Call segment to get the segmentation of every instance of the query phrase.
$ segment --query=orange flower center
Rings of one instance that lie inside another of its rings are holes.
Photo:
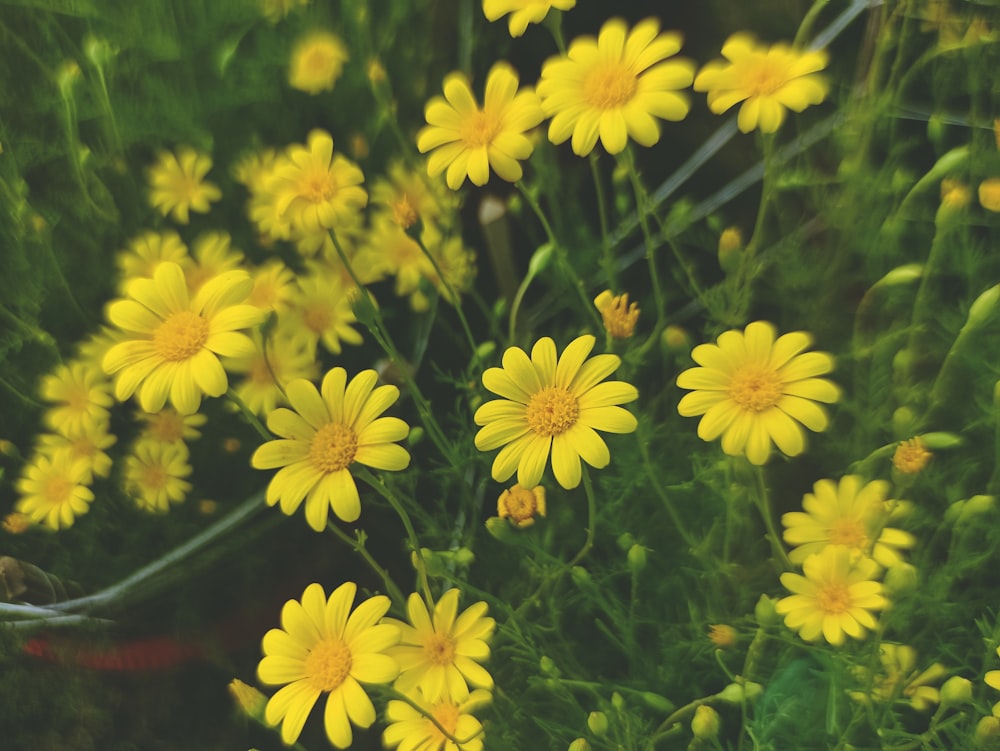
[[[319,204],[329,201],[338,192],[338,185],[332,174],[324,168],[320,168],[312,170],[301,178],[298,193],[308,201],[314,204]]]
[[[466,119],[462,126],[460,133],[461,139],[467,147],[472,148],[488,146],[501,130],[501,122],[498,118],[483,111],[478,111]]]
[[[309,457],[311,463],[326,474],[344,469],[352,463],[358,449],[357,436],[352,428],[342,423],[332,422],[324,425],[317,431],[311,442]]]
[[[831,583],[822,587],[817,591],[816,598],[817,604],[820,610],[827,614],[833,615],[845,612],[850,608],[852,600],[848,589],[845,585],[838,583]]]
[[[619,62],[612,62],[597,65],[587,74],[583,82],[583,89],[584,97],[591,106],[600,110],[608,110],[620,107],[629,102],[635,95],[637,88],[638,80],[629,67]]]
[[[509,517],[516,522],[523,522],[531,519],[537,511],[537,502],[534,492],[519,485],[515,485],[502,495],[501,504],[503,514]]]
[[[169,477],[165,468],[160,465],[144,465],[141,471],[141,482],[144,487],[151,490],[160,490],[166,487]]]
[[[54,505],[60,505],[69,500],[73,487],[73,483],[65,477],[59,476],[49,478],[44,485],[43,494],[47,501]]]
[[[788,80],[787,72],[784,66],[776,61],[769,59],[765,56],[761,56],[753,64],[749,64],[742,80],[741,89],[747,91],[749,96],[768,96],[773,94],[784,86]]]
[[[458,706],[450,701],[443,701],[431,710],[431,714],[434,718],[444,729],[450,736],[455,736],[460,713]],[[433,736],[438,742],[447,741],[446,736],[442,733],[438,727],[428,721]]]
[[[439,634],[435,633],[427,639],[423,647],[425,655],[428,661],[435,665],[450,665],[454,661],[455,653],[455,646],[453,638],[448,634]]]
[[[868,542],[868,538],[865,530],[862,524],[856,519],[840,519],[829,529],[829,544],[841,544],[853,549],[863,550]]]
[[[322,334],[330,325],[332,317],[329,307],[325,302],[306,303],[306,305],[302,310],[303,322],[308,329],[317,334]]]
[[[345,642],[338,638],[328,638],[320,641],[311,649],[304,662],[304,672],[307,680],[320,691],[329,692],[340,686],[349,675],[352,665],[352,652]]]
[[[398,225],[405,230],[414,225],[419,218],[418,213],[406,194],[404,194],[395,201],[391,203],[393,221]]]
[[[193,311],[181,311],[172,314],[164,320],[153,333],[153,342],[156,352],[165,360],[171,362],[183,361],[192,357],[202,349],[209,336],[209,322]]]
[[[546,387],[539,391],[531,397],[526,410],[526,418],[529,426],[536,434],[548,437],[563,433],[575,424],[579,416],[579,405],[576,397],[563,387]]]
[[[732,374],[729,387],[729,395],[732,400],[745,411],[759,412],[774,406],[782,395],[782,383],[775,370],[757,365],[746,365]]]
[[[149,419],[146,434],[163,443],[173,443],[183,439],[184,431],[184,425],[183,418],[174,410],[165,410],[154,415]]]

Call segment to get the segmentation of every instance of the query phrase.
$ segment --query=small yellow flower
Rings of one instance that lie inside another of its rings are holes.
[[[239,249],[231,247],[231,238],[228,232],[214,231],[200,234],[192,243],[192,254],[195,262],[184,269],[189,290],[193,293],[197,292],[205,282],[227,271],[243,268],[244,254]]]
[[[78,516],[87,513],[95,495],[86,485],[91,474],[86,460],[74,458],[67,449],[50,455],[38,454],[24,469],[22,475],[16,483],[16,488],[20,496],[15,510],[29,516],[32,522],[45,525],[54,530],[64,529],[72,526]]]
[[[538,485],[533,488],[526,488],[516,483],[510,488],[503,491],[498,499],[498,514],[500,518],[509,519],[512,524],[520,528],[524,528],[534,524],[536,516],[546,517],[546,498],[545,489],[542,485]]]
[[[595,306],[601,314],[604,326],[610,336],[617,339],[632,338],[640,313],[636,302],[629,303],[628,294],[615,295],[609,290],[605,290],[598,295],[594,301]]]
[[[899,443],[893,456],[892,462],[895,469],[904,474],[918,474],[928,463],[933,455],[926,447],[925,442],[918,436]]]
[[[289,68],[289,83],[292,88],[314,95],[326,91],[331,91],[342,72],[344,63],[348,60],[348,52],[342,40],[335,34],[321,30],[311,32],[298,40],[292,50]]]
[[[549,141],[560,145],[572,136],[571,146],[576,155],[585,156],[591,152],[599,139],[608,153],[617,154],[624,150],[629,138],[643,146],[651,146],[660,140],[660,128],[657,118],[679,122],[688,114],[688,98],[678,91],[691,85],[694,75],[694,63],[673,57],[681,49],[682,39],[678,32],[661,32],[656,18],[644,19],[630,31],[622,19],[613,18],[603,25],[597,38],[586,36],[573,40],[566,54],[549,59],[543,66],[537,89],[546,115],[552,118],[548,131]]]
[[[28,530],[32,523],[31,517],[24,513],[17,511],[8,513],[3,519],[2,526],[4,531],[10,534],[21,534]]]
[[[172,230],[160,232],[146,231],[129,240],[126,250],[120,252],[115,260],[121,275],[120,290],[124,290],[125,286],[134,278],[152,278],[157,266],[164,261],[170,261],[178,264],[185,269],[192,264],[188,248],[177,233]]]
[[[177,410],[170,408],[165,408],[155,413],[137,412],[137,418],[145,424],[142,433],[143,438],[157,442],[170,444],[196,440],[202,436],[198,429],[207,422],[207,417],[201,413],[189,414],[180,414]]]
[[[221,199],[221,192],[215,184],[203,179],[212,166],[212,160],[208,155],[183,145],[175,152],[161,151],[156,162],[149,170],[150,204],[165,216],[172,216],[177,223],[184,224],[189,223],[189,212],[208,213],[211,202]]]
[[[443,179],[430,179],[425,170],[421,173],[410,169],[402,162],[396,162],[390,165],[387,176],[377,178],[372,182],[371,197],[372,205],[389,214],[395,223],[406,230],[419,220],[426,224],[437,223],[444,217],[450,219],[450,215],[458,208],[455,194],[448,189]]]
[[[717,647],[724,649],[730,648],[736,644],[737,638],[736,630],[732,626],[725,624],[712,624],[709,628],[709,640]]]
[[[339,276],[330,270],[316,266],[311,273],[297,276],[297,294],[288,310],[282,313],[279,319],[281,327],[292,339],[295,345],[303,344],[311,353],[315,353],[317,345],[321,343],[326,350],[333,354],[341,354],[343,343],[358,345],[362,343],[362,336],[353,326],[358,322],[352,308],[354,289],[343,284]]]
[[[189,451],[184,443],[167,443],[140,439],[125,460],[124,483],[125,492],[131,496],[138,507],[154,513],[164,513],[168,511],[171,503],[181,503],[193,486],[185,478],[193,472],[189,462]]]
[[[446,76],[443,87],[444,97],[434,97],[426,104],[425,115],[428,124],[417,135],[417,146],[421,153],[431,152],[427,165],[428,173],[432,178],[446,171],[447,185],[457,191],[467,177],[477,186],[486,185],[491,167],[502,180],[515,182],[521,179],[523,172],[520,162],[531,155],[534,147],[525,133],[540,123],[544,117],[538,98],[531,87],[519,88],[519,77],[509,64],[501,62],[494,65],[488,74],[483,107],[479,106],[464,75],[456,72]]]
[[[296,293],[295,288],[295,273],[279,260],[274,259],[252,270],[251,275],[254,283],[254,287],[246,302],[259,308],[263,311],[280,313],[289,309]]]
[[[508,23],[510,36],[516,38],[523,35],[528,25],[542,23],[551,8],[566,12],[576,6],[576,0],[483,0],[482,5],[484,14],[488,21],[493,22],[505,15],[510,14]]]
[[[265,348],[259,335],[253,336],[257,350],[251,357],[236,359],[227,359],[224,364],[228,372],[245,376],[234,385],[235,394],[252,413],[265,417],[276,408],[287,404],[283,386],[293,380],[302,378],[311,380],[319,376],[319,367],[314,354],[314,349],[300,340],[294,339],[279,326],[267,340]]]
[[[971,201],[971,192],[968,186],[959,180],[952,178],[947,178],[941,181],[940,189],[941,207],[947,209],[958,210],[967,207]]]
[[[111,386],[103,372],[99,368],[80,360],[58,366],[53,373],[43,377],[40,392],[43,399],[55,405],[45,412],[44,421],[51,428],[62,435],[77,435],[87,429],[93,429],[109,420],[110,416],[109,408],[114,402],[111,393]]]
[[[427,702],[418,687],[412,697],[416,704],[421,707],[451,736],[462,742],[460,746],[451,741],[431,719],[406,702],[398,700],[389,700],[386,710],[387,727],[383,733],[383,742],[386,748],[415,749],[422,751],[483,751],[483,725],[471,713],[491,702],[491,692],[481,689],[475,689],[461,702],[446,697],[434,702]]]
[[[39,451],[50,456],[59,451],[64,450],[68,451],[72,459],[85,461],[88,470],[85,482],[89,484],[93,475],[106,478],[110,473],[112,462],[111,457],[104,451],[116,443],[117,438],[109,432],[109,426],[107,421],[82,425],[77,432],[68,432],[64,434],[43,434],[39,440]]]
[[[798,112],[825,99],[829,87],[823,76],[816,74],[827,66],[827,54],[823,51],[798,51],[783,43],[768,46],[760,45],[749,33],[738,33],[729,37],[721,50],[726,61],[716,60],[705,65],[694,80],[694,91],[708,91],[708,106],[714,114],[720,114],[743,101],[738,117],[738,127],[744,134],[758,127],[764,133],[774,133],[783,122],[786,108]]]
[[[991,212],[1000,212],[1000,178],[990,178],[981,182],[978,189],[978,196],[981,206],[985,209]]]

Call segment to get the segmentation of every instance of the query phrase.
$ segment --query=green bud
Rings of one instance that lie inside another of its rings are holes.
[[[884,590],[892,598],[913,591],[917,588],[919,581],[918,571],[913,565],[906,562],[899,562],[890,567],[884,576]]]
[[[738,705],[744,701],[751,702],[755,701],[763,692],[763,688],[760,684],[737,677],[737,682],[731,683],[716,695],[720,700],[729,704]]]
[[[407,440],[408,445],[413,446],[417,445],[423,438],[425,432],[423,426],[415,426],[410,428]]]
[[[776,611],[776,607],[777,599],[769,597],[766,595],[761,595],[754,607],[754,617],[759,626],[763,628],[767,628],[780,624],[783,619]]]
[[[651,692],[641,692],[640,697],[646,705],[655,710],[664,714],[672,713],[676,708],[675,704],[666,698],[658,694]]]
[[[1000,301],[1000,284],[991,287],[977,297],[971,306],[968,315],[967,326],[979,326],[986,322],[995,310],[998,301]]]
[[[360,294],[352,295],[351,304],[353,312],[358,321],[366,327],[370,329],[374,327],[376,322],[376,312],[370,294],[363,290]]]
[[[978,749],[994,749],[1000,746],[1000,719],[993,716],[986,716],[979,719],[974,734],[974,743]]]
[[[609,722],[606,715],[602,712],[597,711],[593,711],[588,715],[587,724],[589,729],[596,737],[603,737],[607,734]]]
[[[689,334],[683,327],[675,325],[668,325],[664,329],[661,335],[661,343],[664,349],[668,352],[678,354],[685,354],[691,351],[691,343]]]
[[[541,272],[549,265],[555,250],[554,246],[550,243],[545,243],[536,249],[529,262],[528,272],[529,276],[534,276]]]
[[[744,248],[742,233],[737,227],[729,227],[721,234],[718,244],[717,252],[719,264],[724,273],[728,275],[737,271],[741,265]]]
[[[630,571],[634,575],[638,575],[647,566],[647,548],[638,544],[633,544],[629,549],[627,553],[627,560]]]
[[[926,448],[933,451],[950,449],[958,447],[962,445],[963,441],[962,437],[956,434],[947,432],[932,432],[923,434],[920,437]]]
[[[567,751],[592,751],[592,748],[588,741],[584,738],[580,737],[570,743]]]
[[[896,378],[903,379],[907,378],[912,370],[914,359],[914,354],[912,350],[908,348],[903,348],[894,355],[892,363],[894,373]]]
[[[972,702],[972,684],[970,680],[959,676],[953,676],[946,681],[940,688],[940,704],[943,706],[950,706],[955,707]]]
[[[508,544],[518,542],[514,533],[514,528],[505,520],[497,516],[493,516],[486,520],[485,525],[488,533],[500,542]]]
[[[720,727],[720,718],[718,713],[715,709],[703,703],[696,708],[691,724],[691,729],[694,736],[700,740],[710,740],[717,737]]]
[[[624,552],[626,551],[635,543],[635,539],[631,533],[625,532],[618,537],[616,541],[619,548]]]
[[[474,358],[475,361],[485,361],[496,351],[496,343],[492,341],[487,341],[478,345],[475,351]]]
[[[475,559],[474,553],[466,547],[461,547],[454,551],[453,559],[457,566],[466,567],[472,564]]]
[[[915,434],[916,430],[917,415],[910,407],[902,406],[895,410],[892,417],[892,423],[894,434],[901,437],[909,437]]]
[[[583,589],[589,589],[593,587],[593,582],[588,570],[581,566],[573,566],[570,571],[572,579],[577,586]]]
[[[927,126],[927,134],[928,138],[934,145],[939,147],[944,143],[944,139],[947,129],[947,125],[944,119],[940,113],[932,113],[928,119]]]
[[[921,278],[923,274],[923,266],[920,264],[907,264],[893,269],[878,281],[875,286],[891,286],[910,283]]]
[[[625,701],[620,692],[614,691],[611,697],[611,701],[612,705],[616,711],[621,712],[625,707]]]
[[[548,676],[558,678],[561,674],[561,672],[550,657],[543,655],[540,659],[539,664],[539,668],[542,674]]]

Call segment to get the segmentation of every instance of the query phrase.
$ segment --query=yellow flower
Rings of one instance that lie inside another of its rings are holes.
[[[717,60],[709,63],[700,70],[694,82],[695,91],[708,91],[708,106],[714,114],[721,114],[739,102],[743,102],[738,115],[738,127],[744,134],[758,127],[764,133],[774,133],[783,122],[786,108],[798,112],[823,101],[829,89],[825,77],[816,74],[827,66],[826,51],[798,51],[781,42],[769,47],[758,44],[752,34],[738,33],[729,37],[721,51],[727,61]]]
[[[995,689],[1000,690],[1000,670],[992,670],[985,673],[984,680],[986,684]],[[992,708],[992,714],[996,717],[1000,717],[1000,702],[996,702]],[[999,657],[1000,655],[1000,647],[997,647],[996,652]]]
[[[166,408],[154,413],[149,413],[138,411],[137,418],[144,423],[142,437],[155,442],[168,443],[179,443],[198,439],[201,435],[199,428],[207,422],[207,417],[201,413],[189,414],[182,414],[171,408]]]
[[[316,266],[311,274],[296,277],[298,292],[289,309],[280,315],[279,320],[283,329],[290,335],[296,344],[303,344],[313,355],[319,342],[332,354],[341,354],[343,343],[357,345],[363,342],[361,334],[352,327],[358,322],[352,308],[353,287],[344,287],[338,275]]]
[[[293,88],[314,95],[326,91],[331,91],[342,72],[344,63],[348,60],[347,50],[340,38],[334,34],[320,30],[309,33],[298,40],[292,50],[289,68],[289,85]]]
[[[31,517],[22,512],[14,511],[5,515],[0,526],[7,533],[16,535],[22,534],[28,530],[33,523]]]
[[[149,170],[150,204],[165,216],[172,216],[179,224],[188,224],[190,212],[207,213],[210,208],[209,204],[221,198],[221,190],[214,184],[203,179],[213,165],[210,156],[183,145],[175,152],[161,151],[156,162]]]
[[[615,295],[609,290],[604,290],[594,300],[595,306],[601,314],[605,329],[612,338],[620,339],[629,338],[634,335],[634,331],[640,312],[636,302],[629,303],[628,294]]]
[[[486,616],[488,605],[480,600],[458,615],[459,590],[453,588],[444,593],[435,605],[432,617],[422,597],[416,593],[411,594],[406,605],[410,624],[391,618],[383,620],[401,628],[401,642],[387,652],[399,662],[400,674],[393,688],[407,695],[419,688],[424,698],[432,703],[446,698],[459,704],[469,696],[469,684],[475,688],[492,689],[493,679],[489,672],[479,664],[489,658],[490,651],[488,643],[495,629],[495,619]]]
[[[167,443],[141,438],[133,447],[132,453],[125,458],[124,484],[125,492],[131,496],[138,507],[154,513],[164,513],[168,511],[171,503],[181,503],[193,486],[185,478],[191,474],[192,469],[189,463],[189,451],[184,443]]]
[[[462,742],[460,746],[445,736],[433,721],[406,702],[398,700],[389,701],[386,710],[387,726],[383,734],[384,747],[427,751],[481,751],[483,747],[483,726],[471,713],[490,702],[492,697],[489,691],[477,689],[469,693],[467,699],[456,701],[447,697],[428,703],[418,688],[411,698],[440,724],[448,734]]]
[[[978,196],[981,206],[985,209],[991,212],[1000,212],[1000,178],[990,178],[981,182],[978,188]]]
[[[224,362],[227,372],[245,375],[234,387],[235,394],[251,412],[264,417],[279,406],[287,403],[284,393],[284,385],[293,380],[303,378],[309,380],[319,377],[318,364],[314,356],[314,350],[302,341],[293,339],[286,331],[279,327],[268,337],[265,350],[259,335],[254,336],[256,351],[251,357],[236,359],[228,359]]]
[[[106,478],[110,474],[112,459],[104,450],[116,444],[117,438],[109,432],[108,420],[104,421],[80,426],[79,431],[62,434],[43,434],[39,439],[39,452],[51,456],[62,450],[68,451],[73,460],[83,460],[88,468],[84,483],[89,485],[93,475]]]
[[[178,264],[185,269],[192,263],[188,249],[178,234],[172,230],[160,232],[146,231],[131,239],[128,243],[127,249],[119,253],[116,260],[121,276],[119,287],[123,291],[128,282],[135,278],[152,278],[156,268],[161,262],[170,261]]]
[[[510,35],[515,38],[522,36],[530,23],[541,23],[552,8],[566,12],[576,6],[576,0],[483,0],[482,6],[484,14],[488,21],[493,22],[505,15],[511,14],[508,22]]]
[[[269,506],[280,502],[282,513],[292,515],[305,498],[306,521],[317,532],[324,530],[331,506],[337,517],[347,522],[355,521],[360,515],[360,500],[356,484],[348,469],[354,462],[391,472],[406,469],[410,459],[408,451],[393,442],[404,439],[409,433],[409,426],[397,417],[378,417],[398,399],[399,389],[391,384],[375,387],[378,377],[374,370],[364,370],[348,382],[345,369],[336,366],[325,375],[320,390],[304,379],[294,380],[286,386],[286,396],[293,409],[277,408],[267,418],[268,429],[283,438],[267,442],[258,448],[251,459],[252,466],[258,469],[281,468],[268,485],[266,499]]]
[[[242,269],[226,272],[205,283],[192,298],[182,270],[177,264],[166,262],[158,265],[153,279],[135,279],[128,287],[128,298],[110,304],[108,315],[112,323],[130,334],[131,338],[112,347],[104,357],[103,368],[110,374],[118,373],[115,388],[116,397],[123,402],[138,390],[141,406],[146,413],[160,411],[169,396],[171,404],[181,413],[189,414],[198,410],[203,394],[220,397],[228,387],[228,380],[218,356],[238,357],[253,354],[253,344],[249,337],[237,330],[257,325],[263,317],[262,311],[252,306],[240,304],[250,292],[253,283]]]
[[[644,19],[630,31],[622,19],[614,18],[604,23],[597,38],[588,36],[574,39],[565,55],[549,59],[543,66],[538,91],[545,114],[552,118],[548,132],[549,140],[559,145],[572,136],[572,150],[579,156],[590,154],[599,138],[607,151],[613,155],[623,151],[629,138],[644,146],[652,146],[660,139],[660,127],[657,118],[679,122],[687,115],[689,104],[687,97],[677,91],[690,85],[694,77],[694,63],[681,59],[666,60],[681,50],[682,38],[678,32],[660,32],[658,19]]]
[[[458,209],[455,193],[450,192],[442,179],[430,179],[425,170],[421,173],[410,169],[403,162],[395,162],[390,165],[387,177],[379,177],[372,181],[371,198],[372,204],[391,216],[393,221],[403,229],[407,229],[419,220],[425,224],[438,222],[443,217],[447,217],[446,221],[451,219],[450,215]]]
[[[98,368],[81,360],[58,366],[54,372],[43,377],[40,390],[43,400],[57,405],[47,410],[44,416],[45,423],[58,433],[65,435],[76,435],[88,428],[94,428],[108,421],[110,416],[109,408],[114,402],[110,392],[110,385],[102,371]]]
[[[488,74],[483,107],[479,106],[464,75],[455,71],[444,79],[444,97],[434,97],[426,104],[425,117],[428,124],[417,135],[417,146],[421,153],[431,152],[427,165],[428,173],[432,178],[446,171],[446,182],[451,190],[459,190],[467,176],[474,185],[483,186],[488,182],[490,167],[503,180],[515,182],[521,179],[523,171],[519,162],[531,156],[534,147],[525,132],[541,123],[544,117],[538,98],[531,87],[519,88],[518,75],[508,63],[495,63]]]
[[[279,260],[271,260],[250,272],[254,283],[253,289],[246,302],[266,312],[274,311],[280,313],[289,309],[295,297],[295,273]]]
[[[208,280],[228,271],[240,268],[245,260],[241,250],[231,247],[231,238],[228,232],[211,231],[200,234],[193,242],[194,263],[184,269],[189,291],[196,292]]]
[[[844,643],[846,635],[856,639],[863,639],[867,630],[876,628],[876,620],[870,611],[883,609],[888,603],[883,593],[882,584],[874,580],[880,566],[871,558],[857,558],[848,547],[840,545],[829,545],[820,552],[809,557],[803,562],[803,574],[785,573],[780,576],[781,582],[793,594],[778,601],[775,607],[778,614],[784,615],[785,624],[807,641],[816,641],[822,636],[830,645],[839,646]]]
[[[849,691],[851,698],[857,701],[872,700],[878,702],[897,700],[910,705],[916,711],[929,712],[940,700],[940,690],[931,684],[938,683],[948,674],[949,670],[939,663],[935,663],[920,673],[916,668],[917,651],[910,646],[883,641],[879,646],[880,669],[875,672],[874,679],[865,667],[856,672],[861,685],[871,685],[871,692]]]
[[[69,528],[75,521],[76,517],[87,513],[95,495],[86,485],[90,472],[86,460],[74,458],[67,449],[50,455],[38,454],[25,468],[15,487],[20,495],[15,511],[28,515],[34,523],[44,524],[54,530]]]
[[[913,535],[904,531],[884,526],[895,502],[886,500],[891,487],[887,481],[877,480],[863,485],[862,478],[856,475],[842,477],[839,483],[826,479],[815,482],[812,493],[805,494],[803,501],[804,512],[783,513],[782,522],[785,527],[784,541],[795,546],[789,553],[789,559],[794,563],[801,563],[810,555],[817,553],[829,545],[844,545],[856,554],[873,558],[879,565],[888,568],[902,561],[899,549],[912,548],[917,543]]]
[[[927,448],[922,438],[918,436],[899,443],[893,456],[892,463],[896,470],[904,474],[915,474],[920,472],[929,462],[933,455]]]
[[[519,347],[508,348],[502,357],[503,368],[488,368],[482,376],[484,387],[504,399],[490,401],[478,408],[474,416],[475,424],[482,426],[475,438],[476,448],[484,452],[504,445],[493,462],[492,477],[499,482],[507,480],[516,470],[519,484],[530,489],[539,483],[551,451],[553,472],[561,487],[575,488],[581,480],[581,458],[594,468],[604,468],[611,460],[606,443],[596,432],[629,433],[637,428],[637,419],[620,405],[639,398],[635,386],[619,381],[599,383],[616,370],[622,360],[611,353],[586,359],[596,341],[592,335],[584,335],[570,343],[557,361],[555,344],[551,338],[543,337],[532,347],[531,358]]]
[[[707,442],[721,436],[723,452],[736,456],[745,454],[751,463],[761,465],[767,461],[773,443],[788,456],[797,456],[805,449],[805,437],[799,423],[816,432],[824,431],[828,424],[826,413],[815,402],[833,403],[839,399],[839,387],[827,380],[814,377],[830,372],[835,364],[830,354],[813,352],[801,354],[813,341],[806,332],[792,332],[775,339],[775,328],[767,322],[753,322],[742,332],[735,330],[725,332],[718,337],[717,344],[701,344],[690,355],[700,366],[683,371],[677,378],[677,386],[696,390],[680,399],[677,410],[684,417],[704,415],[698,424],[698,436]]]
[[[520,528],[524,528],[533,525],[536,516],[546,517],[546,500],[545,488],[539,485],[529,489],[516,484],[510,488],[503,491],[498,499],[498,514],[500,518],[509,519],[512,524]]]
[[[268,701],[263,716],[272,727],[281,724],[281,737],[286,746],[295,743],[311,710],[322,694],[328,694],[324,714],[324,725],[329,742],[341,750],[352,744],[352,724],[362,728],[370,727],[376,719],[375,709],[362,684],[386,684],[396,677],[399,665],[385,652],[399,641],[399,628],[379,621],[390,606],[390,599],[383,595],[372,596],[352,610],[357,588],[353,582],[346,582],[333,591],[328,599],[321,584],[309,584],[300,601],[289,600],[281,611],[281,628],[268,630],[262,641],[263,658],[258,665],[258,676],[263,683],[282,686]]]

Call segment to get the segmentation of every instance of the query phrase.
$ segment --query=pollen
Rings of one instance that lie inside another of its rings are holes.
[[[431,714],[440,726],[451,736],[455,736],[460,713],[459,707],[450,701],[443,701],[432,709]],[[432,723],[428,723],[432,729],[432,733],[437,740],[442,741],[446,741],[447,739],[440,729]],[[451,743],[447,745],[455,745]]]
[[[473,148],[491,145],[493,139],[500,133],[502,124],[496,116],[480,111],[468,117],[461,130],[461,139],[467,147]]]
[[[638,82],[636,76],[626,65],[619,63],[611,63],[596,66],[590,71],[585,80],[583,88],[587,102],[594,108],[602,110],[608,110],[621,107],[631,101],[636,93]]]
[[[153,333],[153,344],[158,354],[165,360],[171,362],[179,362],[191,358],[202,349],[209,336],[209,322],[193,311],[182,311],[171,314]]]
[[[547,437],[560,434],[571,428],[577,421],[579,414],[579,405],[577,399],[567,389],[557,386],[551,386],[542,389],[532,396],[527,406],[526,417],[528,425],[536,434]]]
[[[317,689],[324,692],[330,692],[339,687],[349,675],[352,667],[352,654],[350,649],[343,640],[335,638],[328,638],[320,641],[311,649],[304,662],[304,671],[307,681]]]
[[[309,457],[310,462],[317,468],[326,473],[336,472],[344,469],[352,463],[358,449],[357,436],[353,429],[343,423],[331,422],[321,427],[316,433],[311,442]]]
[[[498,515],[502,518],[507,518],[515,525],[519,527],[527,527],[534,523],[534,516],[545,516],[545,491],[541,485],[531,489],[525,488],[518,484],[504,491],[498,498]]]
[[[864,550],[868,542],[868,537],[865,530],[860,522],[855,519],[841,519],[834,524],[829,531],[829,544],[838,544],[860,550]]]
[[[56,476],[48,479],[44,487],[43,495],[52,505],[61,504],[69,500],[73,489],[73,485],[67,478],[60,476]]]
[[[832,583],[818,589],[816,596],[816,601],[820,610],[825,614],[832,615],[837,615],[845,612],[850,608],[852,600],[847,587],[841,584]]]
[[[932,452],[928,451],[922,439],[917,436],[909,440],[901,442],[897,447],[892,462],[896,470],[904,474],[915,474],[920,472],[928,463],[933,456]]]
[[[424,644],[424,652],[429,662],[435,665],[444,666],[452,664],[455,658],[455,646],[454,639],[448,634],[442,634],[434,633]]]
[[[775,405],[782,395],[782,383],[776,372],[771,368],[754,365],[747,365],[736,370],[731,377],[729,388],[730,398],[745,411],[754,412],[761,412]]]

